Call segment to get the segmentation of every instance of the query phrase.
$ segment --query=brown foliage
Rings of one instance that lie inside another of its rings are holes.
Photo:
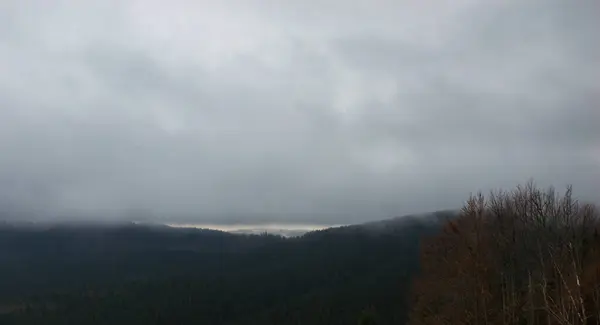
[[[510,192],[494,192],[487,198],[480,193],[470,198],[457,219],[448,222],[441,234],[424,242],[422,254],[422,276],[416,280],[414,287],[414,303],[410,323],[415,325],[436,324],[557,324],[566,325],[600,324],[600,224],[597,211],[593,205],[583,205],[573,198],[570,186],[561,197],[551,188],[544,191],[537,188],[533,181]]]

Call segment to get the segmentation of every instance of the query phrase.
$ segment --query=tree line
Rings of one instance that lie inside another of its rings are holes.
[[[572,188],[568,187],[562,195],[553,188],[541,189],[531,181],[511,191],[494,191],[488,196],[479,193],[470,197],[463,208],[459,217],[448,221],[439,234],[424,241],[421,250],[421,274],[415,280],[412,299],[413,304],[409,324],[413,325],[438,324],[511,325],[516,324],[543,325],[583,325],[600,324],[600,219],[596,205],[582,203],[574,198]]]
[[[543,189],[530,182],[511,191],[495,191],[486,196],[481,193],[471,196],[460,212],[438,212],[434,218],[408,217],[380,222],[315,231],[298,238],[283,238],[275,236],[239,236],[219,232],[127,227],[104,229],[60,229],[43,232],[4,229],[0,231],[0,272],[0,324],[227,324],[231,325],[252,324],[341,324],[377,325],[394,324],[425,325],[451,324],[496,325],[600,325],[600,216],[595,205],[578,202],[570,186],[562,194],[551,188]]]

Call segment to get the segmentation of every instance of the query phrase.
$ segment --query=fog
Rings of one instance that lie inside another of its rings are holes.
[[[573,184],[576,197],[600,202],[600,84],[599,12],[597,1],[523,0],[386,1],[188,1],[65,1],[3,0],[0,4],[0,213],[4,219],[142,220],[202,224],[248,224],[252,223],[343,224],[459,207],[472,191],[512,187],[533,177],[540,186]]]

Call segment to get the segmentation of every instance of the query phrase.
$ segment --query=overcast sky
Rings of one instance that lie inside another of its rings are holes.
[[[532,177],[541,185],[574,185],[576,196],[590,200],[600,199],[600,36],[600,3],[596,0],[433,0],[356,0],[106,1],[1,0],[0,5],[0,209],[4,218],[167,218],[171,221],[223,223],[238,222],[349,223],[460,206],[472,191],[511,187]]]

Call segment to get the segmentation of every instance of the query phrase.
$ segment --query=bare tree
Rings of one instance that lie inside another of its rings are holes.
[[[567,325],[600,324],[600,240],[598,235],[599,223],[598,212],[593,205],[579,203],[573,196],[572,188],[568,187],[562,195],[558,195],[553,187],[542,190],[531,181],[511,191],[493,191],[487,198],[480,193],[470,197],[458,218],[449,222],[440,235],[424,244],[422,275],[415,284],[416,299],[411,319],[411,324],[546,324],[562,324]]]

